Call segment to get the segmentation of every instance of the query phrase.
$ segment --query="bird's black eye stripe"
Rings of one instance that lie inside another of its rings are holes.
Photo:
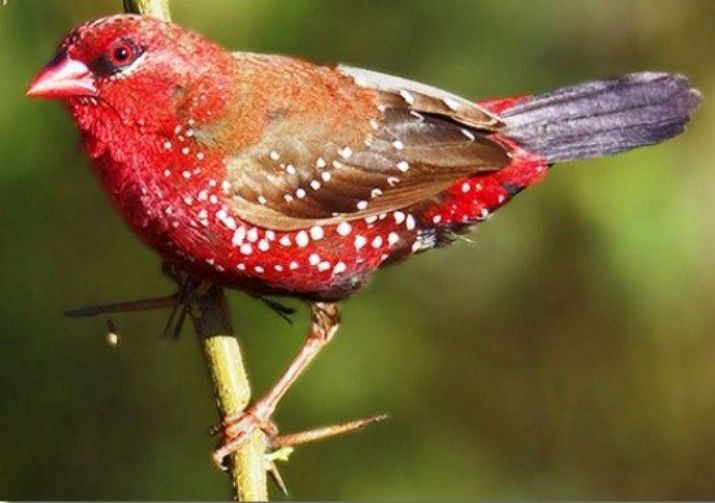
[[[135,61],[143,54],[144,50],[130,39],[120,39],[109,47],[107,51],[96,59],[92,64],[92,69],[95,74],[101,76],[111,76],[119,73],[126,67],[130,65]]]

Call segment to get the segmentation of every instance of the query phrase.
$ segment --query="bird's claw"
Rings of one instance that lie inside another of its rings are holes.
[[[255,407],[250,407],[239,415],[227,417],[223,422],[221,428],[223,431],[223,439],[220,445],[212,455],[214,463],[222,470],[228,470],[228,465],[225,460],[237,450],[243,446],[253,435],[256,431],[261,431],[267,436],[269,446],[278,435],[278,428],[270,418],[270,412],[261,412],[259,408]],[[213,431],[218,430],[215,427]]]

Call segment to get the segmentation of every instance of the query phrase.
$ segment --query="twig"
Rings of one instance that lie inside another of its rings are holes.
[[[199,311],[192,319],[209,368],[221,417],[239,414],[249,403],[251,391],[237,339],[233,335],[223,288],[214,285],[199,301]],[[245,444],[231,456],[230,472],[235,491],[234,496],[240,501],[267,501],[266,452],[266,439],[263,433],[259,431]]]
[[[238,341],[234,336],[224,293],[221,287],[213,286],[196,300],[200,310],[193,318],[195,330],[207,362],[213,385],[221,418],[240,413],[249,403],[251,392]],[[230,473],[234,489],[234,497],[240,501],[267,501],[266,440],[263,432],[257,432],[243,446],[230,456]],[[123,0],[125,11],[152,16],[170,21],[169,0]]]
[[[123,0],[124,10],[127,12],[151,16],[161,19],[169,21],[171,18],[169,4],[169,0]]]

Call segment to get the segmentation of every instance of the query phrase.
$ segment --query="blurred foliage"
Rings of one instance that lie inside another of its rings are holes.
[[[474,232],[475,246],[462,242],[380,273],[370,288],[346,305],[344,330],[286,399],[276,418],[289,431],[389,410],[393,420],[354,436],[300,449],[284,471],[295,498],[384,499],[705,499],[715,497],[715,232],[714,112],[708,100],[686,135],[664,145],[609,159],[558,167],[544,185],[528,192]],[[216,499],[228,496],[225,477],[208,462],[213,442],[204,432],[217,419],[200,355],[190,330],[177,343],[158,338],[167,313],[155,312],[117,317],[122,339],[116,350],[103,340],[103,320],[69,321],[61,316],[67,307],[165,294],[172,286],[159,272],[159,259],[130,234],[97,186],[68,115],[59,105],[25,100],[24,88],[68,29],[88,19],[119,11],[120,0],[14,0],[0,10],[0,261],[2,288],[0,323],[0,497],[13,499]],[[687,73],[709,98],[715,95],[714,32],[715,2],[674,0],[486,1],[173,0],[175,19],[235,49],[293,54],[323,62],[340,61],[401,74],[473,96],[492,96],[546,89],[586,79],[646,68]],[[303,312],[290,327],[260,304],[236,293],[231,302],[257,391],[266,390],[300,343],[307,320]]]

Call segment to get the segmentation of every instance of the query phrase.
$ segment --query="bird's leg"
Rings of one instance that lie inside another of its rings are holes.
[[[270,437],[276,437],[277,429],[270,419],[280,401],[289,389],[320,351],[334,336],[339,326],[340,316],[339,304],[316,302],[310,304],[311,318],[311,325],[304,344],[283,375],[270,391],[262,399],[246,408],[241,414],[225,418],[223,424],[224,440],[214,454],[214,460],[219,467],[224,468],[224,459],[242,445],[255,430],[261,429]]]

